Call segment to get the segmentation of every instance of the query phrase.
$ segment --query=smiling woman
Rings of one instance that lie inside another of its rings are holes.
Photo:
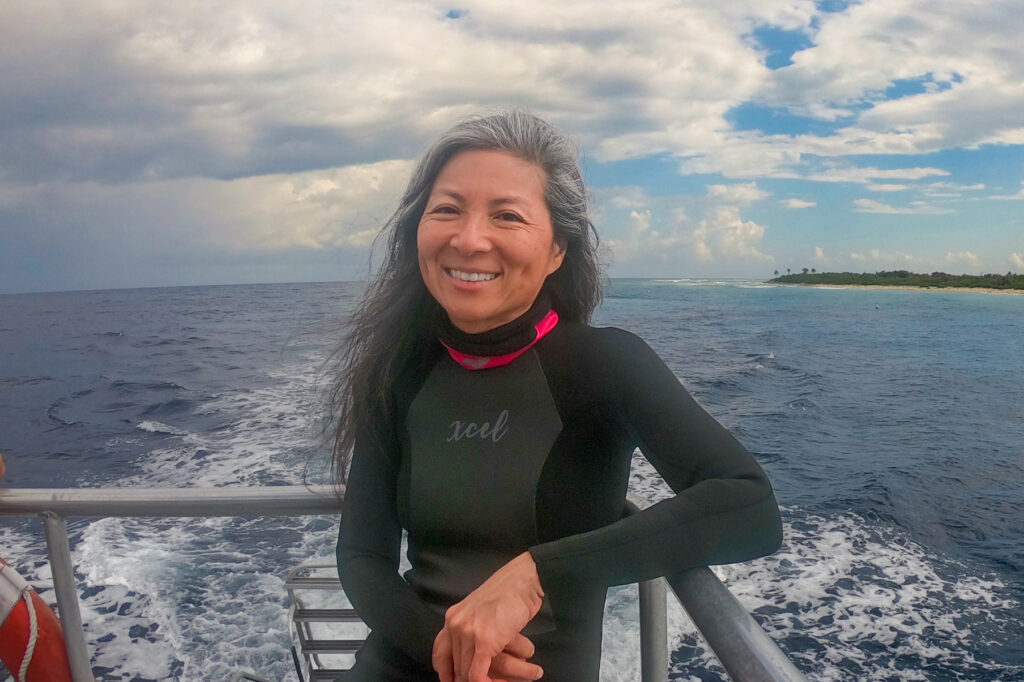
[[[535,164],[501,151],[475,150],[460,153],[443,168],[431,192],[417,232],[417,246],[421,274],[430,293],[447,313],[450,321],[462,331],[473,333],[483,332],[511,321],[526,312],[536,299],[546,278],[561,266],[565,247],[556,241],[544,197],[545,173]]]
[[[697,405],[661,360],[639,338],[618,329],[595,329],[586,324],[601,295],[594,233],[573,145],[552,127],[528,113],[514,111],[465,121],[445,133],[421,158],[400,205],[386,229],[388,251],[382,267],[368,289],[336,358],[338,377],[331,396],[335,466],[339,483],[345,481],[337,567],[347,595],[372,631],[347,679],[487,682],[492,679],[591,682],[598,680],[606,588],[712,563],[740,561],[775,551],[781,540],[781,522],[770,484],[748,451]],[[622,518],[632,453],[637,445],[677,494],[633,517]],[[402,532],[407,531],[410,572],[398,575]]]

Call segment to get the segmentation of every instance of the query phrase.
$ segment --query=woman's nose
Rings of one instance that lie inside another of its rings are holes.
[[[464,220],[460,221],[458,228],[452,236],[450,243],[452,247],[464,253],[475,253],[488,250],[490,246],[490,241],[488,235],[488,222],[486,216],[470,214],[466,214]]]

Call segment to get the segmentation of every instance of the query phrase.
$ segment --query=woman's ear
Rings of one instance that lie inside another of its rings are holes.
[[[550,274],[558,270],[564,260],[567,248],[567,244],[566,240],[556,238],[553,243],[552,257],[548,274]]]

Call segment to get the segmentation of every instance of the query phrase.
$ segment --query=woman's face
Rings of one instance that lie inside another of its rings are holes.
[[[475,150],[458,153],[442,169],[433,186],[418,227],[417,237],[418,259],[423,280],[432,295],[445,310],[455,327],[469,333],[487,331],[510,321],[527,311],[536,298],[547,276],[557,270],[564,258],[564,248],[556,242],[544,194],[546,177],[543,168],[505,152]]]

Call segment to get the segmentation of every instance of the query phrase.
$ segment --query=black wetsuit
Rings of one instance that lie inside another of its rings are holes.
[[[437,680],[431,666],[432,643],[443,624],[443,612],[519,553],[531,551],[546,595],[541,611],[524,632],[538,648],[533,661],[544,667],[546,682],[597,681],[600,662],[602,622],[606,588],[701,566],[746,560],[775,551],[781,542],[781,522],[771,486],[752,455],[694,401],[672,373],[642,340],[624,331],[562,322],[509,364],[477,371],[464,368],[442,346],[400,379],[394,393],[393,420],[381,419],[379,430],[359,435],[348,481],[338,547],[339,572],[348,597],[372,631],[349,680]],[[522,319],[481,335],[464,335],[447,324],[440,335],[448,346],[473,356],[499,356],[524,346],[547,309],[536,305]],[[637,515],[622,518],[632,454],[637,445],[677,494]],[[402,528],[408,530],[408,555],[412,568],[403,578],[398,572]]]

